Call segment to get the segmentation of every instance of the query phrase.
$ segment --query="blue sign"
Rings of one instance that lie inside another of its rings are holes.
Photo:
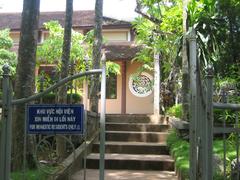
[[[83,134],[84,130],[83,128],[84,116],[84,109],[83,105],[74,105],[52,104],[54,105],[49,104],[47,105],[28,105],[27,108],[27,133],[30,134]]]

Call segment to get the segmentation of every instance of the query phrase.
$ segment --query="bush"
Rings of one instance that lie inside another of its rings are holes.
[[[174,116],[178,118],[182,118],[182,104],[178,104],[176,105],[175,105],[169,108],[166,113],[167,115]]]
[[[234,124],[235,122],[236,117],[236,113],[232,110],[228,110],[214,109],[213,111],[214,119],[214,123],[221,124],[224,122],[225,119],[226,123],[227,124]]]
[[[188,177],[189,165],[189,143],[186,141],[182,139],[177,135],[176,131],[171,131],[167,138],[167,145],[170,149],[171,155],[174,157],[175,161],[176,168],[180,171],[183,178],[187,178]]]
[[[44,96],[43,97],[43,103],[49,104],[56,103],[55,101],[56,99],[56,94],[54,93],[50,93]],[[73,104],[80,103],[82,100],[82,98],[80,94],[74,93],[72,95],[72,102]],[[70,100],[71,94],[67,94],[67,103],[70,103]]]
[[[189,177],[189,173],[188,175],[189,169],[189,150],[190,146],[188,142],[180,138],[175,130],[171,131],[167,138],[167,146],[169,147],[171,154],[174,158],[176,167],[181,173],[181,174],[184,179],[188,179]],[[236,137],[229,137],[227,141],[226,142],[226,158],[227,166],[226,168],[227,172],[227,176],[230,177],[231,171],[231,164],[232,160],[236,158]],[[221,162],[223,163],[224,152],[223,141],[222,139],[215,139],[213,143],[213,152],[216,156],[220,158]],[[218,170],[214,169],[214,180],[218,180],[222,179],[223,175],[223,172]]]

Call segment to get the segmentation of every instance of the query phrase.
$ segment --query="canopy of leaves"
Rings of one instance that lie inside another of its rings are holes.
[[[13,45],[13,41],[9,35],[9,29],[4,29],[6,30],[0,30],[0,74],[2,74],[2,67],[4,64],[8,64],[10,67],[11,73],[13,76],[16,72],[17,58],[16,53],[10,51],[10,49]]]
[[[59,68],[61,66],[61,62],[62,48],[64,31],[59,22],[55,21],[51,21],[44,24],[45,28],[49,31],[49,37],[38,47],[37,54],[38,63],[46,63],[57,64]],[[88,49],[93,45],[89,44],[92,43],[92,39],[91,41],[92,36],[92,32],[91,31],[86,35],[84,35],[76,31],[72,30],[72,39],[70,57],[70,62],[74,62],[76,70],[81,70],[85,68],[84,57],[89,56],[90,56],[91,51]]]
[[[180,41],[182,33],[182,0],[173,0],[169,1],[163,0],[137,0],[137,6],[136,11],[139,12],[142,16],[135,19],[133,23],[137,34],[136,38],[138,43],[143,45],[144,47],[138,55],[136,59],[152,67],[153,67],[153,53],[155,48],[161,55],[161,61],[163,68],[164,75],[167,76],[171,68],[173,63],[176,59],[178,51],[180,45]]]
[[[51,21],[44,24],[45,28],[49,31],[49,37],[40,45],[39,46],[37,50],[37,56],[38,62],[39,64],[43,63],[56,64],[58,65],[58,69],[60,69],[61,65],[62,48],[63,40],[64,30],[59,23],[60,22],[55,21]],[[86,63],[84,59],[85,58],[87,57],[91,57],[93,43],[93,39],[94,35],[93,31],[90,31],[85,35],[76,31],[72,30],[72,39],[70,57],[70,61],[75,64],[74,65],[75,70],[80,71],[85,69]],[[120,66],[117,64],[113,62],[107,62],[107,73],[111,72],[112,73],[116,74],[120,74]],[[91,66],[92,62],[88,60],[88,66],[92,67]]]
[[[220,77],[231,76],[239,79],[240,73],[240,50],[239,52],[240,46],[240,4],[239,0],[192,0],[188,8],[189,18],[190,22],[190,26],[194,26],[197,31],[197,38],[199,46],[199,57],[201,61],[205,66],[210,63],[214,65],[215,71]]]

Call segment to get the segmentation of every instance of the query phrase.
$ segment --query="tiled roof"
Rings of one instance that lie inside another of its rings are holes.
[[[105,49],[106,55],[106,59],[109,60],[115,61],[120,60],[132,60],[141,49],[141,47],[136,45],[132,42],[118,42],[114,43],[110,43],[102,46],[104,47],[101,48]],[[10,49],[13,51],[17,53],[18,53],[18,45],[16,44]]]
[[[140,50],[142,48],[131,42],[126,42],[124,43],[115,43],[107,44],[103,46],[103,50],[104,48],[106,52],[106,59],[109,60],[132,60]]]
[[[74,11],[73,16],[73,27],[85,28],[88,27],[93,27],[95,23],[94,22],[95,15],[94,11],[90,10],[87,10],[83,11]],[[0,29],[9,28],[13,30],[19,30],[21,25],[21,13],[0,13]],[[51,20],[55,20],[59,21],[62,26],[64,25],[65,12],[63,11],[59,11],[55,12],[41,12],[40,15],[39,24],[39,28],[43,28],[43,23]],[[131,26],[130,22],[124,21],[122,21],[115,19],[107,17],[103,17],[103,26],[108,26],[127,27],[131,27]]]

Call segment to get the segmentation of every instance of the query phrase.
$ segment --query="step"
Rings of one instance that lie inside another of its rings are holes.
[[[168,133],[166,132],[143,132],[125,131],[106,131],[106,141],[120,141],[137,142],[160,142],[158,143],[164,142],[166,141]]]
[[[118,169],[139,170],[154,170],[169,171],[173,171],[174,169],[174,162],[172,158],[170,156],[166,155],[139,155],[133,154],[135,155],[129,154],[120,154],[114,153],[116,154],[105,154],[105,169]],[[87,158],[87,168],[90,169],[98,169],[99,167],[99,154],[95,153],[91,153]]]
[[[113,153],[132,154],[157,154],[168,155],[169,153],[168,148],[165,143],[155,143],[137,142],[117,142],[107,141],[105,144],[105,152],[108,153]],[[94,145],[93,143],[92,152],[95,153],[99,153],[99,143],[95,143]]]
[[[117,123],[111,122],[113,123],[106,123],[106,130],[113,131],[142,131],[159,132],[167,132],[170,127],[169,125],[163,124],[156,124],[138,123]]]
[[[105,179],[108,180],[177,180],[177,178],[174,171],[151,171],[131,170],[105,170]],[[99,170],[93,169],[87,169],[86,172],[86,179],[89,180],[95,180],[99,179]],[[71,180],[82,180],[83,178],[84,171],[83,170],[76,172],[71,178]]]
[[[156,123],[154,119],[153,115],[137,114],[107,114],[106,117],[106,122],[110,122],[123,123]],[[165,122],[165,117],[163,116],[161,116],[160,120],[161,122]]]

